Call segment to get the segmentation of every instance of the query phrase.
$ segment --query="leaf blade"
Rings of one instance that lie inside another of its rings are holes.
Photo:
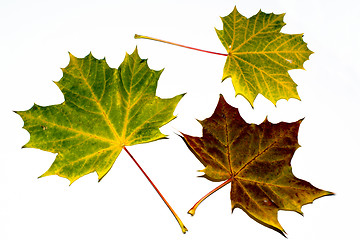
[[[179,95],[168,99],[162,99],[155,96],[157,84],[162,71],[151,70],[148,66],[146,60],[140,59],[136,48],[131,55],[127,54],[123,62],[118,69],[110,68],[104,59],[97,60],[90,54],[83,58],[77,58],[70,54],[70,61],[67,67],[63,69],[63,77],[56,84],[64,94],[65,100],[62,104],[52,106],[42,107],[35,104],[30,110],[17,112],[24,121],[24,128],[30,132],[30,141],[23,147],[30,147],[52,152],[58,154],[52,165],[41,177],[55,175],[67,178],[71,184],[79,178],[94,171],[98,174],[99,182],[111,168],[124,146],[154,141],[166,137],[160,132],[159,128],[174,119],[173,112],[183,95]]]
[[[267,14],[260,11],[255,15],[248,19],[241,15],[236,8],[227,16],[221,18],[223,23],[223,30],[216,30],[217,35],[228,53],[224,68],[222,80],[223,81],[231,76],[236,95],[241,95],[245,97],[253,107],[254,101],[258,94],[261,94],[268,99],[275,105],[278,100],[283,99],[287,100],[291,98],[300,99],[296,89],[296,85],[288,74],[288,70],[295,69],[303,69],[303,63],[307,60],[312,53],[307,47],[307,43],[303,42],[301,34],[285,34],[280,32],[281,28],[286,24],[283,21],[284,14]]]
[[[182,133],[183,138],[189,148],[205,167],[204,171],[204,177],[212,181],[231,181],[231,190],[230,194],[232,209],[240,208],[256,221],[281,233],[285,232],[277,219],[278,210],[285,210],[294,211],[302,214],[301,207],[320,197],[334,194],[317,188],[308,182],[297,178],[292,174],[291,160],[295,152],[300,146],[297,139],[298,130],[302,120],[292,123],[284,123],[272,124],[266,119],[260,125],[248,124],[241,118],[237,109],[228,104],[221,95],[219,102],[212,116],[200,122],[203,127],[203,137],[193,137]],[[213,140],[217,137],[221,140]]]

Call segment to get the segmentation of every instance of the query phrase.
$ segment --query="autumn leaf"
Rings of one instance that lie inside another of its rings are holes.
[[[70,54],[70,64],[63,71],[63,78],[56,84],[64,94],[65,100],[62,104],[44,107],[35,104],[29,111],[17,112],[24,119],[24,128],[30,132],[30,141],[23,147],[36,148],[58,154],[52,166],[41,176],[57,175],[69,179],[71,183],[83,176],[92,172],[96,171],[100,181],[111,168],[124,146],[128,146],[157,140],[166,137],[158,129],[173,119],[173,112],[182,95],[177,96],[171,99],[162,99],[155,96],[156,89],[158,80],[162,71],[156,71],[149,69],[145,60],[141,60],[136,49],[132,55],[127,54],[119,69],[110,68],[104,59],[98,60],[90,54],[84,58],[77,58]]]
[[[218,36],[228,53],[223,73],[223,80],[231,77],[235,92],[245,97],[252,105],[257,95],[260,93],[276,105],[277,100],[291,98],[300,99],[296,89],[296,85],[289,75],[288,70],[295,69],[303,69],[303,64],[313,52],[307,48],[307,44],[302,39],[302,34],[285,34],[280,32],[281,28],[286,24],[283,21],[284,14],[267,14],[261,11],[255,15],[248,19],[240,14],[235,7],[233,11],[227,16],[221,18],[223,23],[223,30],[216,30]]]
[[[220,40],[227,51],[228,54],[209,51],[159,39],[151,37],[135,34],[135,39],[145,39],[157,41],[177,46],[194,50],[227,57],[224,68],[222,80],[231,78],[236,94],[244,96],[252,106],[254,101],[258,94],[261,94],[268,99],[275,105],[278,100],[283,99],[287,100],[291,98],[300,99],[296,89],[296,84],[289,75],[288,70],[295,69],[304,69],[303,64],[313,52],[308,49],[306,44],[302,38],[302,34],[285,34],[280,32],[281,28],[286,24],[283,21],[284,14],[267,14],[261,11],[255,15],[248,19],[240,14],[235,7],[233,11],[227,16],[221,18],[223,22],[223,30],[215,29]]]
[[[162,71],[151,70],[147,65],[147,61],[140,58],[137,49],[130,55],[126,54],[125,59],[118,69],[110,68],[104,59],[98,60],[90,54],[84,58],[77,58],[70,54],[70,64],[63,71],[63,78],[56,84],[64,94],[65,100],[62,104],[44,107],[35,104],[30,110],[17,112],[24,121],[24,128],[30,132],[30,141],[23,147],[36,148],[58,154],[52,165],[41,177],[55,175],[66,178],[72,183],[81,177],[92,172],[97,171],[99,181],[106,175],[123,149],[127,152],[166,204],[178,222],[183,232],[188,231],[177,215],[144,171],[125,147],[153,141],[167,137],[160,132],[159,128],[174,119],[173,112],[183,95],[179,95],[169,99],[162,99],[155,96],[158,80]]]
[[[195,137],[183,134],[183,138],[189,148],[206,168],[200,172],[204,172],[204,177],[212,181],[225,181],[195,204],[195,206],[188,212],[193,215],[198,205],[206,198],[216,191],[231,182],[231,193],[230,193],[232,209],[237,208],[243,209],[249,216],[262,224],[283,233],[284,231],[277,219],[278,210],[290,210],[302,214],[301,207],[305,204],[311,203],[315,199],[333,193],[321,190],[313,186],[309,182],[296,178],[292,173],[290,162],[295,151],[299,146],[297,138],[298,130],[302,120],[292,123],[284,123],[272,124],[267,119],[259,125],[245,123],[239,114],[238,109],[230,106],[221,95],[219,102],[212,116],[200,122],[203,127],[203,137]]]

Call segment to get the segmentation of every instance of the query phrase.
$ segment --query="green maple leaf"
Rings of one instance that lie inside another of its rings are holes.
[[[44,107],[35,104],[30,110],[17,112],[24,121],[24,128],[30,132],[30,141],[23,147],[36,148],[58,154],[50,168],[41,176],[57,175],[68,179],[72,183],[79,178],[96,170],[99,180],[105,176],[124,147],[132,145],[154,141],[166,137],[158,129],[173,119],[173,112],[183,95],[179,95],[170,99],[161,99],[155,95],[158,80],[162,71],[154,71],[149,68],[146,61],[139,58],[137,49],[130,55],[126,54],[125,59],[118,69],[110,68],[104,59],[98,60],[90,54],[84,58],[77,58],[70,54],[70,64],[63,71],[63,78],[56,83],[65,96],[65,100],[62,104]]]
[[[215,111],[211,117],[199,122],[203,127],[203,137],[195,137],[183,134],[183,138],[189,148],[205,167],[203,176],[212,181],[225,181],[195,204],[189,213],[193,215],[198,205],[207,197],[227,184],[231,183],[231,190],[230,195],[232,208],[242,208],[250,217],[263,224],[282,233],[284,231],[277,219],[278,210],[289,210],[301,213],[301,207],[320,197],[334,194],[317,188],[306,181],[297,178],[292,174],[291,161],[292,157],[299,145],[297,139],[298,130],[302,120],[292,123],[284,123],[272,124],[266,120],[259,125],[245,123],[239,114],[238,110],[226,103],[225,99],[221,96]]]
[[[313,52],[307,48],[307,44],[302,39],[302,34],[285,34],[280,32],[281,28],[286,24],[283,21],[284,14],[267,14],[260,11],[255,15],[248,19],[240,14],[235,7],[233,11],[227,16],[221,18],[223,22],[223,30],[216,30],[218,36],[228,53],[223,73],[223,80],[231,77],[235,92],[245,97],[252,105],[257,95],[260,93],[276,105],[277,100],[291,98],[300,99],[296,89],[296,85],[288,74],[288,70],[293,69],[303,69],[303,64]]]

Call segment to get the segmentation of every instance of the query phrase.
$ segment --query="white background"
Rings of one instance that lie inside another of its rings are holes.
[[[196,176],[203,167],[174,132],[180,131],[201,137],[201,125],[194,119],[203,119],[211,115],[217,103],[219,94],[224,94],[227,101],[238,109],[248,123],[261,123],[267,115],[270,122],[293,121],[305,117],[299,131],[299,141],[302,147],[296,151],[292,163],[294,174],[320,188],[335,192],[336,196],[324,197],[303,207],[304,217],[292,212],[279,211],[279,220],[291,240],[316,239],[359,239],[359,148],[359,72],[360,60],[359,5],[355,1],[292,1],[288,0],[238,1],[198,0],[167,1],[153,0],[52,1],[0,0],[0,240],[32,239],[42,240],[55,239],[210,239],[284,239],[280,234],[255,222],[238,208],[231,215],[230,184],[215,193],[200,205],[193,218],[185,212],[199,199],[218,184]],[[62,77],[61,67],[66,67],[69,61],[68,51],[77,57],[83,57],[91,51],[96,58],[106,58],[111,67],[118,67],[127,52],[132,53],[137,44],[141,58],[147,58],[150,67],[157,70],[165,68],[159,82],[157,95],[164,98],[187,92],[174,113],[179,117],[161,129],[170,139],[128,148],[175,209],[189,230],[187,234],[183,235],[173,216],[125,152],[121,153],[109,174],[99,184],[94,173],[81,178],[69,187],[68,180],[55,176],[37,179],[53,162],[56,155],[35,149],[20,149],[29,139],[28,131],[22,129],[23,121],[13,110],[27,110],[35,103],[44,106],[62,103],[64,97],[54,83]],[[236,5],[241,14],[249,17],[261,10],[267,12],[286,13],[285,20],[287,24],[282,31],[286,33],[303,33],[309,48],[315,52],[305,64],[306,70],[293,70],[289,73],[296,82],[301,100],[280,100],[276,107],[259,95],[252,110],[249,103],[240,96],[235,98],[231,80],[221,81],[225,57],[202,53],[147,40],[134,40],[134,33],[143,34],[212,51],[225,52],[213,28],[223,29],[220,17],[228,15]]]

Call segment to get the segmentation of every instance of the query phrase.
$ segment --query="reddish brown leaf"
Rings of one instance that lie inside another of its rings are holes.
[[[292,123],[284,123],[272,124],[267,119],[259,125],[246,123],[239,114],[238,109],[230,106],[221,95],[218,105],[212,116],[200,122],[203,127],[203,137],[192,137],[183,133],[183,137],[187,145],[205,167],[203,176],[212,181],[226,181],[199,201],[188,213],[194,214],[196,208],[204,199],[222,187],[231,182],[231,196],[232,209],[237,207],[242,209],[251,217],[262,224],[283,233],[284,231],[277,219],[278,210],[291,210],[302,214],[301,207],[305,204],[311,203],[315,199],[333,193],[316,188],[306,181],[297,178],[293,175],[290,162],[296,149],[300,146],[297,139],[298,130],[302,120]]]

